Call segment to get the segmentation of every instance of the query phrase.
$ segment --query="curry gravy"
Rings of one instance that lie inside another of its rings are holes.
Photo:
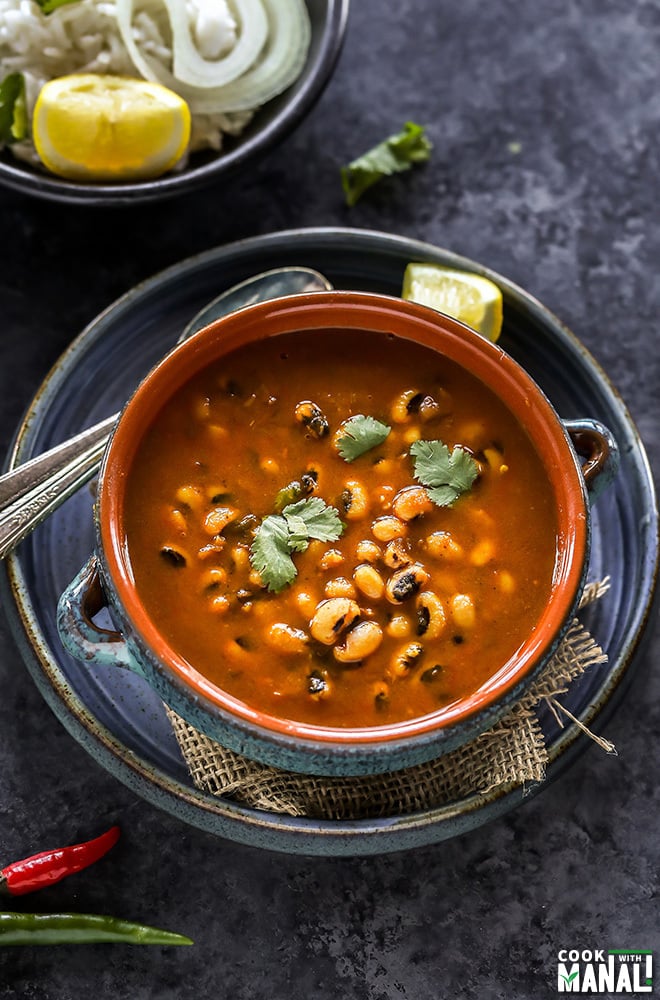
[[[139,597],[168,644],[198,671],[234,697],[266,713],[311,724],[338,727],[371,727],[428,714],[473,692],[514,655],[536,622],[551,592],[557,532],[551,489],[541,462],[525,432],[495,395],[461,367],[424,347],[385,335],[358,331],[302,332],[277,336],[238,350],[198,374],[165,404],[142,441],[129,474],[125,507],[126,541]],[[268,591],[250,559],[256,531],[289,486],[291,498],[316,496],[338,511],[344,529],[336,541],[311,540],[306,550],[291,553],[298,575],[278,593]],[[417,440],[437,440],[467,449],[479,468],[475,483],[449,507],[438,507],[415,478],[410,446]],[[355,414],[370,415],[392,428],[384,441],[348,463],[337,451],[337,435],[342,423]]]

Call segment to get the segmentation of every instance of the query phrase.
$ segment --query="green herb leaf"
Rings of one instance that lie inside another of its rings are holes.
[[[26,138],[28,129],[25,96],[25,84],[23,75],[19,73],[13,73],[6,76],[0,85],[0,145],[4,143],[11,143]]]
[[[333,541],[340,537],[343,527],[337,510],[329,506],[319,497],[311,497],[289,505],[279,514],[265,517],[256,532],[250,551],[251,564],[257,571],[269,591],[278,592],[293,581],[297,572],[291,553],[305,551],[311,538],[323,541]]]
[[[296,569],[292,559],[289,544],[289,530],[286,520],[280,515],[268,515],[262,522],[255,534],[250,551],[251,564],[258,572],[263,582],[270,591],[277,592],[292,582],[296,575]]]
[[[277,513],[281,513],[284,507],[295,502],[304,496],[304,489],[302,484],[299,480],[294,480],[285,487],[279,490],[275,498],[274,508]]]
[[[408,121],[401,132],[390,137],[341,169],[341,179],[347,205],[353,206],[365,191],[383,177],[408,170],[412,165],[428,161],[433,144],[426,136],[424,127]]]
[[[304,519],[298,516],[292,515],[288,515],[283,512],[288,531],[288,541],[290,550],[295,551],[303,551],[307,548],[309,541],[309,537]]]
[[[478,464],[464,448],[457,446],[450,450],[448,446],[439,440],[421,440],[413,443],[410,448],[410,454],[414,457],[415,476],[421,484],[427,487],[430,499],[439,506],[452,506],[461,494],[470,489],[478,473]]]
[[[311,497],[297,502],[284,508],[283,514],[288,522],[303,522],[307,533],[307,537],[323,541],[333,541],[339,538],[343,531],[343,526],[336,508],[329,506],[319,497]]]
[[[79,2],[79,0],[36,0],[43,13],[47,15],[51,13],[58,8],[75,2]]]
[[[382,443],[387,437],[390,432],[391,428],[372,417],[356,414],[342,424],[340,436],[336,439],[336,447],[341,457],[347,462],[351,462],[364,453]]]

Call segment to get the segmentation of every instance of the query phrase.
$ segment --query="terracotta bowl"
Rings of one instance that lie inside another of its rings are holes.
[[[114,664],[141,674],[169,706],[196,728],[231,749],[259,761],[290,770],[323,775],[369,774],[398,769],[438,757],[489,728],[509,709],[551,657],[573,617],[584,583],[590,545],[590,498],[614,476],[619,455],[608,429],[588,419],[563,423],[541,390],[509,355],[458,322],[429,309],[386,296],[349,292],[331,292],[281,299],[248,308],[209,325],[164,358],[143,381],[121,414],[108,446],[101,469],[96,510],[97,551],[61,597],[57,622],[64,646],[93,669],[95,664]],[[491,389],[525,428],[543,462],[553,495],[558,527],[556,560],[550,597],[536,626],[509,662],[494,664],[492,676],[472,695],[429,715],[397,724],[367,728],[322,728],[271,716],[233,698],[198,673],[169,646],[148,615],[137,594],[125,548],[123,516],[127,477],[139,442],[161,405],[195,374],[238,347],[297,330],[337,330],[376,331],[417,342],[464,367]],[[102,606],[108,606],[115,628],[103,629],[93,620]]]

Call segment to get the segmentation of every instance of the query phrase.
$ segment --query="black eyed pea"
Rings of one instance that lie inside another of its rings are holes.
[[[448,415],[453,410],[453,400],[449,392],[443,388],[439,388],[434,396],[425,396],[418,408],[418,414],[421,421],[426,422]]]
[[[369,508],[369,498],[368,493],[363,484],[355,480],[351,480],[346,483],[340,499],[341,506],[347,520],[359,520],[367,515]]]
[[[316,700],[323,700],[329,696],[331,690],[328,678],[323,671],[313,670],[307,677],[307,692]]]
[[[268,645],[276,651],[288,655],[294,655],[303,653],[307,646],[308,638],[305,632],[286,623],[276,622],[271,625],[267,631],[265,638]]]
[[[490,468],[499,475],[506,473],[508,470],[508,466],[504,461],[502,452],[497,446],[493,446],[484,449],[484,456]]]
[[[400,490],[395,497],[392,504],[392,510],[395,516],[406,522],[430,512],[434,507],[426,489],[421,486],[413,485]]]
[[[313,615],[319,602],[317,597],[305,591],[298,591],[295,597],[295,604],[304,617],[309,620]]]
[[[187,530],[187,520],[183,511],[177,508],[171,508],[169,511],[168,518],[170,527],[182,537],[186,536]]]
[[[393,604],[400,604],[416,595],[428,581],[429,575],[421,564],[413,563],[393,573],[387,582],[385,592],[388,601]]]
[[[408,529],[405,523],[395,516],[391,515],[385,515],[375,519],[371,526],[372,533],[377,540],[383,542],[388,542],[396,538],[400,538],[406,535]]]
[[[335,646],[333,650],[333,654],[336,660],[341,663],[357,663],[365,659],[377,650],[383,640],[383,632],[379,625],[372,621],[360,621],[346,633],[343,643]]]
[[[418,595],[416,603],[417,617],[417,634],[428,639],[436,639],[441,635],[446,625],[446,617],[443,604],[439,597],[431,591],[424,591]]]
[[[470,553],[469,560],[472,565],[479,567],[484,566],[495,558],[496,551],[494,542],[490,539],[484,539],[477,543]]]
[[[197,558],[202,561],[211,560],[222,552],[225,546],[225,539],[221,536],[213,536],[208,543],[198,549]]]
[[[372,690],[375,704],[377,708],[383,708],[386,704],[389,698],[389,692],[390,694],[389,685],[384,681],[379,681],[373,685]]]
[[[392,617],[386,626],[387,634],[395,638],[406,638],[411,632],[412,628],[410,620],[407,616],[398,614]]]
[[[202,589],[209,592],[217,590],[227,582],[227,573],[222,567],[212,567],[202,574]]]
[[[390,568],[397,569],[409,564],[413,561],[412,557],[409,552],[406,543],[403,539],[399,538],[393,540],[387,544],[383,558],[386,565]]]
[[[340,550],[336,549],[329,549],[324,552],[319,561],[319,568],[323,570],[334,568],[340,565],[344,562],[344,556]]]
[[[474,604],[469,594],[455,593],[450,601],[450,607],[452,618],[456,626],[462,630],[469,630],[474,626],[476,619],[476,612]]]
[[[408,389],[401,393],[394,401],[390,410],[390,416],[392,421],[399,424],[406,423],[416,411],[423,398],[423,394],[416,389]]]
[[[501,570],[497,575],[497,583],[501,591],[506,594],[512,594],[516,588],[515,580],[511,573],[505,570]]]
[[[266,589],[266,585],[263,581],[261,576],[257,569],[252,569],[248,575],[248,580],[251,585],[256,588]]]
[[[279,476],[280,472],[280,466],[276,459],[270,456],[265,456],[259,460],[259,468],[266,473],[274,477]]]
[[[360,609],[356,602],[346,597],[336,597],[321,601],[318,605],[310,623],[310,633],[315,640],[326,645],[333,645],[342,633],[357,621],[360,616]]]
[[[176,501],[179,506],[192,511],[198,513],[205,504],[205,499],[201,488],[193,485],[188,484],[178,488],[175,494]]]
[[[361,562],[366,562],[370,563],[377,562],[381,557],[381,549],[377,544],[369,539],[364,539],[357,543],[355,552],[357,559]]]
[[[219,534],[233,521],[237,518],[238,512],[233,508],[222,506],[216,506],[205,517],[203,526],[205,533],[211,536]]]
[[[425,543],[425,548],[428,554],[434,558],[450,561],[458,561],[462,559],[464,554],[462,547],[455,540],[449,532],[445,531],[436,531],[428,536]]]
[[[319,406],[311,400],[304,400],[297,404],[294,411],[295,419],[313,436],[320,439],[329,433],[329,424],[325,415]]]
[[[419,427],[415,426],[410,426],[402,432],[402,437],[405,444],[409,445],[421,439],[421,431]]]
[[[372,490],[371,495],[373,503],[384,512],[390,512],[392,505],[392,501],[396,491],[394,487],[388,484],[384,483]]]
[[[342,597],[354,599],[356,595],[355,588],[349,579],[343,577],[337,577],[328,581],[323,589],[326,597],[331,598]]]
[[[182,569],[189,563],[189,556],[185,549],[177,545],[171,544],[166,544],[161,547],[160,552],[161,558],[170,566],[177,569]]]
[[[424,653],[424,648],[421,643],[415,642],[411,642],[397,653],[390,665],[390,673],[393,678],[397,678],[406,677],[417,663],[419,662]]]
[[[373,566],[368,563],[364,563],[357,566],[353,575],[353,579],[356,587],[364,594],[371,599],[376,600],[382,597],[385,589],[385,583],[379,571]]]
[[[231,553],[231,558],[234,568],[240,572],[248,572],[250,564],[249,548],[245,545],[240,544],[233,547]]]

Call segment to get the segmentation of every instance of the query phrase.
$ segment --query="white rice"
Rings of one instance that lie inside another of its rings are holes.
[[[0,81],[11,72],[21,72],[25,78],[27,111],[30,121],[39,90],[49,79],[73,73],[92,73],[140,76],[129,56],[120,36],[115,17],[115,3],[111,0],[82,0],[57,8],[52,14],[44,15],[35,0],[0,0]],[[238,135],[252,118],[254,111],[217,114],[196,114],[192,115],[191,151],[207,148],[220,150],[223,134]],[[168,20],[147,5],[134,16],[133,29],[137,43],[144,52],[170,69],[172,58]],[[11,145],[12,151],[19,157],[37,163],[38,159],[30,140]],[[192,7],[196,0],[187,0]]]

